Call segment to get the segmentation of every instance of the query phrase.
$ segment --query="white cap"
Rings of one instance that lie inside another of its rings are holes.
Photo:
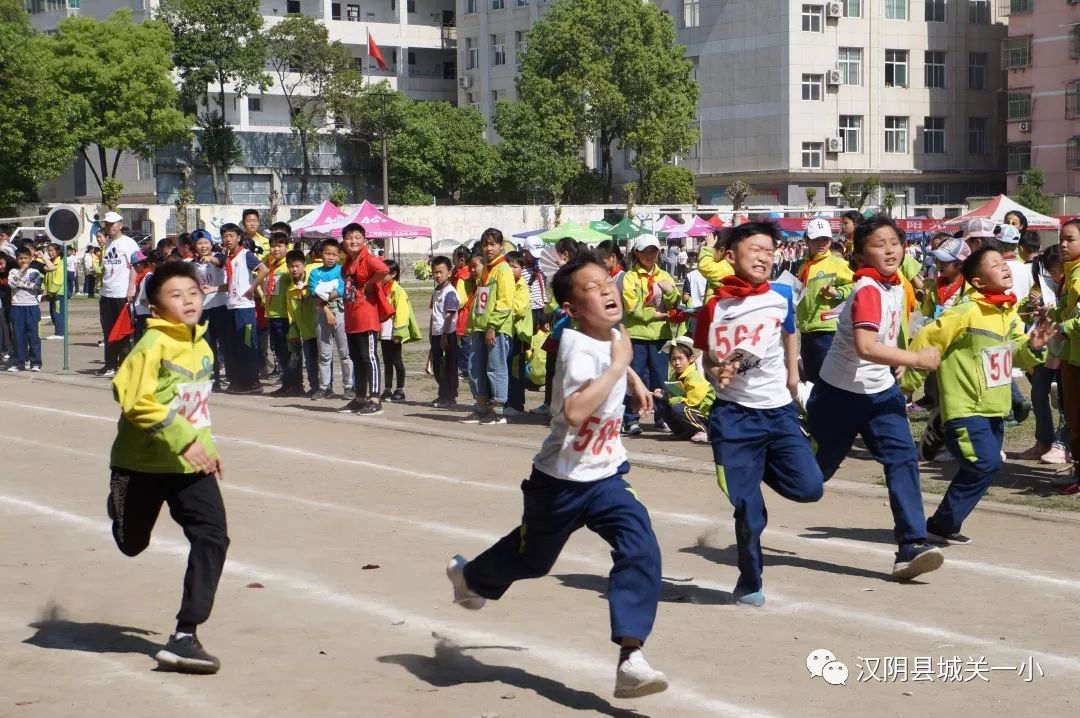
[[[827,220],[818,218],[809,221],[806,228],[806,232],[807,238],[812,240],[827,237],[833,237],[833,232],[831,226]]]
[[[537,255],[545,246],[543,241],[539,237],[534,235],[525,239],[522,244],[522,250],[530,252],[530,254]]]
[[[634,249],[636,251],[642,251],[647,248],[652,247],[660,249],[661,245],[659,240],[656,236],[649,234],[642,234],[635,240]]]
[[[998,241],[1007,244],[1018,244],[1020,240],[1020,232],[1016,227],[1007,224],[1001,226],[1000,231],[997,237]]]
[[[103,217],[102,221],[106,223],[110,223],[114,222],[123,221],[123,217],[119,213],[114,211],[110,211]]]
[[[976,238],[991,238],[995,236],[996,223],[989,219],[976,217],[967,221],[964,228],[963,235],[963,239]]]

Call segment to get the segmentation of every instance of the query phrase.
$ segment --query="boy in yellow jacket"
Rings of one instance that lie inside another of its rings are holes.
[[[383,285],[387,299],[394,309],[393,316],[384,321],[380,328],[380,342],[385,368],[385,381],[382,399],[395,403],[403,403],[406,399],[404,392],[405,378],[405,370],[403,358],[403,345],[422,338],[408,295],[400,283],[400,266],[396,260],[388,259],[386,264],[389,274]]]
[[[1001,454],[1005,417],[1011,410],[1012,363],[1024,369],[1031,369],[1045,360],[1045,345],[1054,332],[1050,322],[1043,319],[1027,336],[1016,309],[1017,298],[1011,292],[1013,281],[1010,269],[1001,253],[991,247],[982,247],[963,261],[963,278],[974,290],[968,302],[954,306],[917,334],[909,349],[916,352],[927,347],[937,348],[943,358],[938,369],[940,401],[946,446],[960,464],[937,511],[925,522],[929,542],[944,544],[968,544],[971,540],[960,532],[962,525],[989,487],[1002,464]],[[902,389],[909,394],[921,384],[927,373],[910,368],[902,378]]]
[[[524,254],[518,251],[507,252],[506,258],[515,278],[515,292],[513,305],[514,325],[510,352],[508,358],[508,397],[504,412],[508,416],[518,416],[524,414],[525,390],[525,348],[529,346],[533,331],[532,292],[528,283],[523,276],[527,261]]]
[[[480,246],[484,264],[468,307],[467,332],[472,340],[468,371],[470,388],[476,403],[476,409],[463,419],[464,423],[491,425],[505,424],[504,407],[508,397],[509,381],[507,366],[514,323],[513,309],[516,290],[513,273],[503,253],[504,239],[501,230],[489,228],[481,235]]]
[[[213,354],[204,339],[205,325],[198,324],[204,299],[193,265],[183,262],[164,262],[147,281],[147,295],[152,311],[145,333],[121,365],[113,381],[114,395],[122,410],[111,454],[111,477],[107,508],[115,541],[124,555],[137,556],[148,546],[161,506],[165,502],[191,544],[176,630],[155,658],[164,669],[193,673],[217,673],[219,660],[204,650],[195,631],[210,615],[229,543],[224,504],[217,484],[224,468],[212,438],[209,404],[213,374]]]
[[[1057,306],[1051,315],[1060,323],[1063,337],[1060,349],[1055,342],[1054,355],[1060,357],[1060,369],[1065,418],[1068,426],[1070,448],[1073,459],[1073,477],[1080,480],[1080,220],[1071,220],[1062,226],[1059,237],[1059,244],[1065,272]],[[1063,494],[1080,494],[1080,482],[1075,482],[1063,488]]]
[[[289,323],[287,338],[290,352],[287,366],[284,371],[281,391],[283,395],[292,396],[302,395],[311,398],[319,389],[318,375],[317,308],[308,291],[308,274],[306,258],[302,250],[289,250],[285,258],[289,273],[285,279],[286,310]],[[306,368],[309,390],[304,393],[302,375]]]
[[[828,221],[820,218],[809,221],[806,231],[808,257],[798,271],[797,276],[804,288],[802,298],[797,307],[796,316],[797,327],[800,334],[800,351],[804,380],[817,383],[822,364],[836,335],[840,304],[851,295],[853,287],[853,273],[845,260],[831,253],[832,230]]]

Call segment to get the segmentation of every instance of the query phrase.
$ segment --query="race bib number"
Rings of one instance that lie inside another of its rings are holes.
[[[1012,355],[1011,348],[1007,345],[987,348],[982,350],[982,358],[985,381],[987,388],[1002,386],[1010,384],[1012,377]]]
[[[614,445],[618,442],[622,425],[622,419],[609,419],[603,422],[598,416],[591,416],[580,427],[571,448],[576,452],[583,454],[588,452],[595,456],[606,454],[611,455],[614,451]]]
[[[193,427],[197,429],[207,428],[211,425],[209,410],[209,401],[211,393],[212,381],[183,383],[177,385],[177,394],[174,400],[178,414],[186,418]]]
[[[758,358],[762,357],[773,338],[776,330],[780,325],[780,321],[774,320],[772,324],[763,323],[755,325],[739,324],[714,324],[711,328],[711,342],[716,361],[721,362],[734,355],[737,348],[740,354],[746,353]]]
[[[486,313],[491,296],[492,290],[490,286],[478,287],[476,293],[476,313],[482,314]]]

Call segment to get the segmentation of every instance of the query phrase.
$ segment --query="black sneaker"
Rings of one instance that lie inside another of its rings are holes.
[[[407,400],[404,391],[401,389],[397,389],[389,396],[388,401],[395,403],[403,403]]]
[[[261,382],[257,381],[247,386],[230,386],[226,392],[232,394],[246,395],[262,393],[263,388]]]
[[[183,673],[206,674],[214,674],[220,669],[220,660],[205,651],[202,645],[194,635],[187,635],[181,638],[171,636],[166,645],[155,655],[155,659],[162,668]]]
[[[639,423],[636,422],[624,427],[623,432],[628,436],[640,436],[643,432],[642,428]]]
[[[211,391],[215,393],[219,393],[223,391],[222,385],[220,381],[214,381],[212,384]]]
[[[381,415],[383,411],[381,404],[376,401],[372,400],[365,403],[356,410],[356,414],[364,416],[372,416]]]
[[[386,389],[380,394],[379,399],[381,401],[385,401],[390,399],[392,395],[392,391],[390,389]]]
[[[117,516],[115,505],[111,490],[107,496],[106,507],[108,516],[110,520],[115,521]]]
[[[481,425],[502,425],[507,423],[507,419],[502,412],[491,411],[480,418],[479,423]]]
[[[940,533],[931,529],[928,525],[927,532],[927,542],[932,544],[943,545],[966,545],[972,542],[971,538],[958,532],[948,533]]]
[[[95,375],[100,377],[109,375],[109,371],[113,371],[107,367],[103,367],[96,371]]]
[[[362,408],[366,405],[365,401],[358,398],[354,398],[345,406],[338,410],[338,413],[348,414],[349,413],[360,413]]]
[[[1032,410],[1032,405],[1030,402],[1025,401],[1013,405],[1013,417],[1017,424],[1022,424],[1029,416]]]
[[[326,389],[317,389],[309,395],[312,400],[322,400],[332,398],[334,395],[332,390]]]
[[[940,549],[924,543],[902,545],[896,555],[896,560],[893,567],[892,574],[893,578],[900,580],[909,580],[925,573],[933,571],[941,567],[944,561],[944,555]]]
[[[926,462],[933,461],[945,444],[943,427],[939,410],[935,410],[928,419],[926,427],[920,439],[918,446],[919,460]]]

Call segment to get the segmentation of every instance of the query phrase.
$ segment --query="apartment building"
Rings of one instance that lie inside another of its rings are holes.
[[[268,28],[289,14],[305,14],[325,23],[331,41],[339,41],[347,46],[369,83],[385,81],[414,99],[453,101],[457,100],[456,28],[453,0],[363,0],[340,2],[328,0],[261,0],[261,13]],[[228,86],[223,114],[236,131],[244,151],[244,160],[230,171],[233,200],[238,203],[265,204],[272,189],[281,193],[283,203],[299,202],[301,156],[291,136],[288,108],[281,87],[276,83],[264,92],[255,91],[240,99]],[[194,145],[161,148],[152,159],[126,158],[120,173],[127,198],[172,203],[181,184],[181,169],[185,166],[196,169],[192,177],[197,203],[213,202],[210,174],[199,169]],[[54,31],[63,18],[78,13],[104,20],[119,8],[131,8],[136,21],[154,16],[160,0],[25,0],[34,25],[44,32]],[[308,187],[312,197],[324,197],[334,185],[343,185],[359,196],[358,173],[363,167],[357,150],[333,135],[321,138],[314,159],[314,174]],[[41,189],[43,199],[72,199],[96,195],[96,187],[81,157],[70,172]],[[369,32],[378,44],[388,67],[382,71],[367,54],[367,37]],[[216,91],[206,100],[216,109]]]
[[[1080,2],[1076,0],[1010,0],[1002,3],[1002,10],[1010,13],[1008,39],[1003,43],[1001,55],[1008,79],[1007,102],[1007,165],[1009,190],[1015,190],[1024,180],[1026,170],[1036,166],[1044,172],[1046,180],[1044,192],[1057,195],[1080,195]]]

